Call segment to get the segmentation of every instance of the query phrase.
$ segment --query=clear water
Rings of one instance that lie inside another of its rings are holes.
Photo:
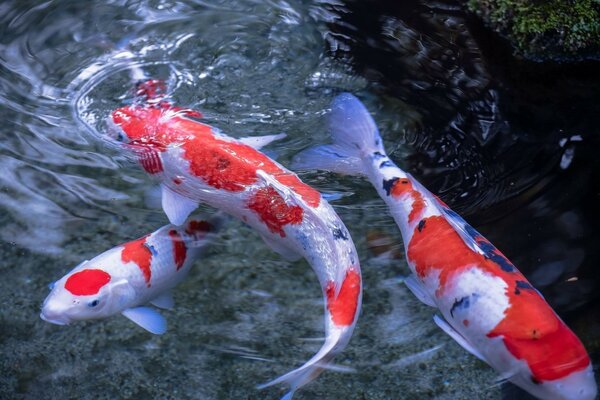
[[[428,136],[428,114],[408,97],[382,95],[382,83],[335,53],[354,50],[336,31],[345,7],[333,1],[189,1],[25,2],[16,0],[0,2],[0,112],[2,119],[0,150],[0,273],[0,397],[29,399],[144,398],[251,399],[276,398],[284,392],[281,387],[257,391],[256,386],[298,366],[318,349],[323,332],[321,293],[307,262],[287,263],[268,249],[254,232],[238,223],[230,223],[212,249],[175,293],[176,309],[165,313],[170,329],[163,337],[152,336],[121,317],[63,327],[47,324],[37,317],[49,284],[80,262],[118,244],[143,235],[168,222],[152,200],[153,182],[103,137],[105,116],[132,96],[128,66],[137,65],[155,77],[167,80],[176,104],[201,110],[208,122],[235,137],[286,132],[289,137],[269,149],[285,165],[298,150],[326,140],[324,115],[333,96],[342,90],[357,93],[367,101],[397,159],[413,168],[466,214],[486,223],[481,227],[496,242],[517,229],[515,214],[507,216],[505,191],[466,189],[478,186],[466,179],[453,186],[445,174],[462,172],[467,178],[477,166],[485,173],[495,165],[437,153],[445,144]],[[432,311],[419,303],[397,279],[407,272],[399,234],[380,199],[365,181],[326,174],[306,174],[303,179],[324,192],[342,192],[349,195],[333,204],[351,232],[361,258],[365,287],[363,312],[352,341],[337,361],[340,371],[329,371],[296,395],[298,399],[501,398],[508,385],[495,384],[495,372],[457,346],[432,323]],[[530,196],[510,207],[524,215],[539,211],[527,229],[542,249],[563,245],[567,261],[580,260],[575,269],[590,270],[593,236],[565,244],[558,228],[542,229],[557,211],[564,227],[591,232],[578,214],[556,209],[548,197]],[[506,239],[497,245],[508,254],[521,254],[518,265],[532,273],[541,269],[550,301],[567,310],[593,300],[594,274],[587,281],[587,291],[577,298],[552,295],[565,274],[564,263],[544,268],[552,259],[538,257],[515,240]],[[471,88],[459,85],[461,89],[442,89],[426,99],[436,102],[445,99],[456,109],[455,96]],[[600,328],[579,328],[583,341],[597,352]],[[411,45],[436,46],[414,35],[406,35]],[[586,309],[572,318],[578,325],[595,313]],[[529,175],[524,187],[534,187],[545,174]],[[377,245],[383,241],[392,254],[376,256]],[[415,75],[408,74],[408,87],[423,87]],[[411,63],[403,67],[416,73],[423,64]],[[463,60],[465,68],[478,64],[472,59]],[[553,280],[543,268],[558,270]],[[470,81],[484,82],[479,74]],[[393,92],[394,80],[385,86]],[[447,131],[443,137],[457,140]]]

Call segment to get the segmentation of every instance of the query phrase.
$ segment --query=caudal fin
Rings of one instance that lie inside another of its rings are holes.
[[[352,331],[352,327],[346,327],[342,329],[332,329],[329,333],[323,345],[317,354],[316,354],[302,366],[282,376],[264,384],[258,385],[257,388],[260,389],[282,383],[290,385],[290,390],[283,396],[281,400],[291,400],[296,390],[310,382],[320,375],[323,370],[328,368],[333,358],[346,344]]]
[[[333,144],[310,148],[297,154],[292,161],[292,169],[306,170],[317,169],[325,170],[343,174],[354,175],[364,174],[363,157],[368,154],[379,151],[383,153],[383,149],[380,136],[376,125],[369,112],[359,99],[349,93],[342,93],[336,97],[332,103],[332,109],[329,115],[329,126]]]

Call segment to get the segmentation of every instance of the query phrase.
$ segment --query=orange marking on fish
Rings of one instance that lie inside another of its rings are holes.
[[[426,206],[425,200],[419,191],[415,190],[410,180],[406,178],[401,178],[396,181],[390,192],[392,196],[397,198],[405,196],[409,196],[412,200],[411,211],[409,215],[409,222],[411,223],[421,215]]]
[[[417,274],[423,278],[435,271],[439,271],[439,285],[435,295],[439,297],[443,295],[448,281],[469,268],[475,267],[503,280],[507,286],[505,292],[509,302],[504,319],[488,333],[488,337],[502,337],[508,351],[517,358],[526,361],[533,374],[533,378],[541,381],[559,379],[587,367],[590,363],[589,358],[581,342],[557,316],[541,296],[518,270],[506,271],[502,269],[501,265],[471,250],[443,216],[432,216],[427,218],[422,231],[415,230],[408,247],[408,259],[414,263]]]
[[[358,301],[360,293],[361,283],[360,274],[354,268],[350,268],[347,272],[337,297],[334,298],[335,294],[335,287],[334,283],[330,281],[326,287],[327,307],[334,323],[339,326],[347,326],[353,323],[358,305]]]
[[[85,269],[71,275],[66,281],[64,288],[74,295],[94,295],[98,293],[101,287],[107,284],[111,280],[111,276],[105,271],[98,269]]]
[[[282,238],[286,236],[283,226],[290,224],[301,224],[303,217],[303,209],[299,206],[295,205],[291,206],[286,203],[284,198],[272,187],[263,187],[254,192],[248,203],[248,208],[258,214],[261,221],[266,224],[270,231],[274,233],[278,233]]]
[[[151,266],[152,254],[149,248],[145,244],[148,236],[126,243],[123,247],[121,258],[124,263],[133,262],[140,268],[148,287],[151,287],[150,279],[151,281]]]

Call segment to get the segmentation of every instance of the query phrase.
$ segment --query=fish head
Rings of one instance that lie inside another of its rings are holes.
[[[44,301],[40,317],[48,322],[60,325],[66,325],[78,321],[104,318],[117,313],[127,307],[128,300],[133,296],[133,290],[126,280],[115,281],[105,270],[90,267],[73,271],[51,285],[51,292]]]
[[[115,140],[127,144],[136,143],[141,144],[147,141],[151,142],[155,140],[160,130],[161,120],[163,116],[163,109],[155,107],[149,107],[137,104],[133,104],[115,109],[107,120],[107,130],[108,136]]]
[[[574,400],[592,400],[596,399],[597,393],[597,387],[591,362],[586,368],[571,373],[563,378],[552,380],[539,382],[532,379],[530,373],[524,373],[511,379],[512,382],[539,398],[547,399]]]

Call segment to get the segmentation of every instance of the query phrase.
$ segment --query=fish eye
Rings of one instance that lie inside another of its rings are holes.
[[[91,307],[95,307],[101,302],[97,299],[94,300],[88,303],[88,306]]]

